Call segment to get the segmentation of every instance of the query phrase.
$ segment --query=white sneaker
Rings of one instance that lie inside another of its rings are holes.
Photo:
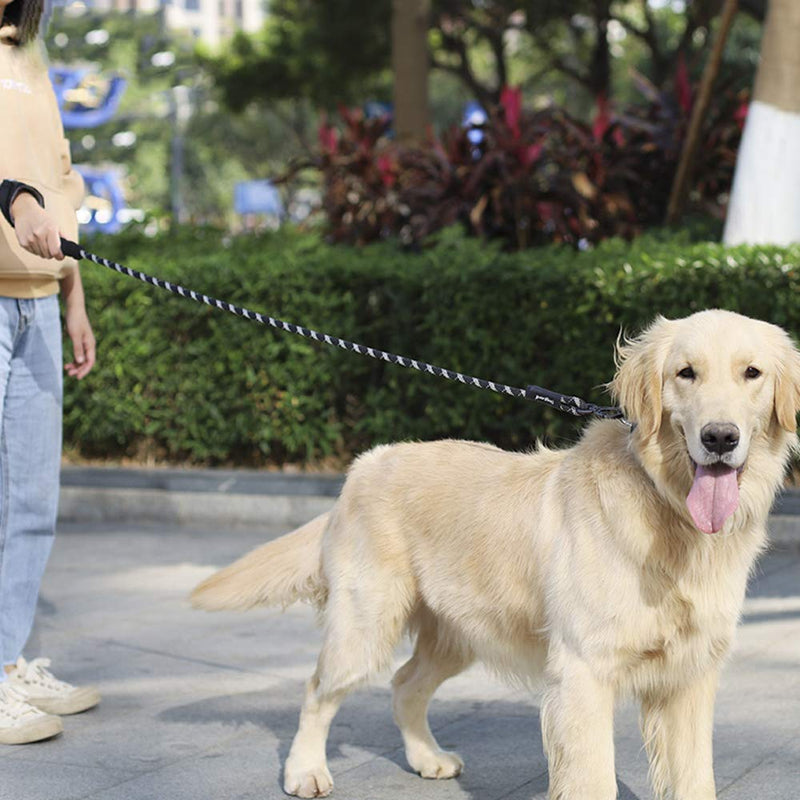
[[[7,682],[32,705],[41,710],[50,714],[65,715],[78,713],[96,706],[100,701],[100,693],[93,687],[77,687],[59,680],[47,669],[50,665],[50,659],[38,658],[28,662],[20,656],[13,670],[7,676]]]
[[[63,725],[60,717],[51,715],[44,712],[27,702],[24,696],[11,686],[7,680],[0,684],[0,744],[25,744],[53,737],[63,732]]]

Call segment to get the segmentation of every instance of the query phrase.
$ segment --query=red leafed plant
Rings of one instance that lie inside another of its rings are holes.
[[[661,93],[640,76],[634,79],[644,102],[615,111],[606,97],[598,98],[595,119],[587,125],[556,106],[533,112],[523,109],[521,90],[507,86],[476,137],[476,130],[458,126],[420,146],[402,146],[391,139],[391,117],[369,119],[359,110],[340,109],[342,125],[338,133],[324,117],[319,132],[319,151],[312,160],[299,166],[312,166],[322,174],[324,208],[331,240],[356,244],[398,236],[405,244],[421,244],[429,234],[459,221],[477,236],[502,239],[509,250],[558,241],[582,247],[612,236],[633,237],[648,226],[661,224],[693,101],[686,70],[677,69],[674,94]],[[706,125],[705,145],[696,169],[692,201],[706,212],[720,214],[731,180],[747,100],[725,89],[718,91]]]

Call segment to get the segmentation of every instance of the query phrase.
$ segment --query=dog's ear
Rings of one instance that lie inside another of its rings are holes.
[[[795,433],[797,429],[796,417],[800,409],[800,352],[783,331],[784,341],[784,354],[779,364],[775,388],[774,407],[777,420],[780,426],[788,432]]]
[[[662,391],[664,363],[671,336],[671,321],[659,316],[654,323],[636,339],[618,339],[616,355],[617,372],[609,385],[612,395],[622,408],[628,421],[636,424],[645,436],[655,435],[660,428],[662,415]]]

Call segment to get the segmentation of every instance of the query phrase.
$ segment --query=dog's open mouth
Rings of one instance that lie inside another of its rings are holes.
[[[722,529],[725,522],[737,509],[739,502],[739,480],[743,467],[737,468],[719,462],[711,465],[695,465],[694,481],[686,500],[688,509],[697,528],[704,533],[715,533]]]

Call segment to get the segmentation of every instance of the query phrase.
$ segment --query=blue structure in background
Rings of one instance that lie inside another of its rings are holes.
[[[395,135],[393,124],[393,119],[394,111],[393,104],[385,102],[373,100],[369,100],[364,104],[363,109],[364,115],[367,120],[381,119],[387,116],[390,123],[384,134],[388,139],[394,139]]]
[[[107,233],[116,233],[123,227],[119,219],[119,212],[127,208],[126,202],[116,174],[109,170],[97,170],[81,165],[74,167],[82,176],[86,184],[87,194],[87,205],[91,214],[88,221],[81,220],[81,229],[88,233],[102,232]]]
[[[121,98],[125,91],[127,84],[126,80],[119,76],[113,76],[108,82],[100,80],[89,68],[52,67],[50,71],[50,77],[59,106],[64,127],[68,129],[97,127],[111,121],[118,109]],[[75,95],[79,95],[90,102],[75,101]]]
[[[393,117],[393,105],[382,101],[370,100],[365,103],[363,108],[365,116],[368,119],[380,118],[386,116]]]
[[[471,101],[465,105],[462,122],[462,126],[467,129],[467,137],[471,144],[477,146],[483,143],[485,136],[482,128],[488,120],[488,115],[482,106],[476,101]]]
[[[234,209],[239,215],[262,214],[282,219],[285,213],[282,199],[278,190],[269,180],[253,180],[237,182],[234,189]]]
[[[83,129],[97,127],[111,121],[116,114],[127,84],[126,80],[118,76],[105,80],[88,68],[54,67],[49,70],[64,129]],[[87,195],[79,215],[82,229],[90,233],[96,232],[117,233],[122,227],[121,214],[127,207],[117,174],[112,170],[95,169],[84,165],[75,165],[75,169],[83,176],[86,185]]]

